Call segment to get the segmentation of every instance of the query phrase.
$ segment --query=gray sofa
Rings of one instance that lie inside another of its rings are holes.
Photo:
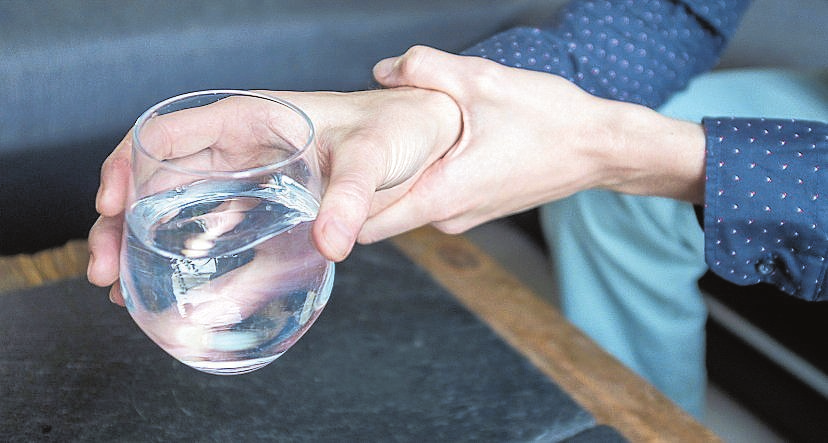
[[[0,2],[0,133],[0,254],[32,251],[84,236],[95,216],[92,206],[100,163],[141,112],[156,101],[182,92],[210,88],[253,88],[303,90],[352,90],[372,87],[370,69],[376,59],[400,53],[416,42],[456,52],[495,32],[515,24],[537,24],[548,20],[565,0],[479,0],[439,1],[372,0],[358,1],[318,0],[206,0],[161,1],[8,0]],[[824,66],[828,57],[825,28],[826,2],[822,0],[757,0],[722,62],[722,66]]]
[[[555,10],[541,0],[497,1],[379,0],[363,1],[311,0],[207,0],[158,1],[13,0],[0,2],[0,138],[0,254],[31,251],[63,243],[69,238],[84,237],[95,216],[93,205],[100,163],[144,109],[157,101],[187,91],[212,88],[307,90],[350,90],[372,88],[370,69],[377,60],[400,53],[417,42],[456,52],[491,34],[514,24],[537,21]]]

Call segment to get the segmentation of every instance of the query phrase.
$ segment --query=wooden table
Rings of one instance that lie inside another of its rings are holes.
[[[486,254],[462,236],[447,236],[431,228],[421,228],[393,239],[393,243],[412,260],[426,269],[470,310],[480,317],[508,343],[519,351],[595,416],[597,421],[614,427],[632,441],[720,441],[715,435],[679,408],[652,386],[623,366],[562,317],[556,309],[540,298]],[[88,257],[85,241],[73,241],[62,247],[30,255],[0,257],[0,292],[39,285],[85,274]]]

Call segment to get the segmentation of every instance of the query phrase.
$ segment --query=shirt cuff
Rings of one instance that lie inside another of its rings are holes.
[[[819,122],[766,119],[707,118],[703,120],[707,140],[705,207],[704,211],[705,257],[711,270],[728,281],[743,285],[762,282],[773,284],[786,292],[808,300],[828,300],[825,288],[826,256],[828,241],[825,228],[828,208],[820,191],[824,182],[824,168],[828,146],[828,125]]]

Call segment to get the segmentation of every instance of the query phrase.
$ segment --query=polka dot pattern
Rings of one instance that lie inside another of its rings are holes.
[[[824,185],[823,171],[828,153],[828,124],[804,121],[720,118],[703,120],[707,136],[707,183],[704,216],[706,261],[712,270],[729,281],[739,284],[768,283],[808,300],[828,300],[825,257],[828,252],[828,236],[825,229],[828,207],[819,191]],[[568,79],[594,95],[656,107],[662,104],[674,93],[684,88],[692,77],[713,67],[749,4],[750,0],[574,0],[564,7],[555,24],[545,29],[524,27],[508,30],[466,50],[464,54],[481,56],[511,66],[556,74]]]
[[[828,291],[825,287],[826,255],[828,248],[827,196],[820,192],[826,183],[825,164],[828,157],[828,125],[819,122],[766,119],[707,118],[703,122],[707,136],[707,177],[704,224],[706,261],[715,273],[737,284],[772,283],[785,291],[809,300],[828,300]]]
[[[466,55],[478,55],[511,66],[553,73],[568,79],[594,95],[656,107],[666,101],[672,93],[684,88],[693,76],[714,66],[728,39],[735,30],[749,0],[684,1],[656,0],[604,0],[600,1],[573,1],[563,8],[554,27],[547,29],[520,27],[499,34],[465,51]]]

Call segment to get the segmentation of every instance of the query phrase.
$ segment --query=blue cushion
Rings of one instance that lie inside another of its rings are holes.
[[[0,254],[31,251],[64,243],[69,238],[84,237],[95,218],[94,199],[100,164],[142,111],[159,100],[188,91],[213,88],[296,90],[354,90],[372,87],[371,66],[381,58],[400,54],[412,44],[423,43],[454,52],[511,25],[540,19],[556,10],[546,0],[524,0],[516,2],[419,0],[311,1],[203,0],[120,2],[89,2],[82,0],[0,1],[0,132]]]
[[[66,1],[0,2],[0,101],[0,152],[39,146],[82,142],[94,134],[124,133],[140,112],[161,99],[187,91],[212,88],[316,90],[344,90],[363,89],[371,86],[370,68],[379,59],[400,53],[417,42],[457,51],[517,21],[529,7],[542,1],[506,2],[466,1],[291,1],[270,2],[258,1],[94,2]]]

